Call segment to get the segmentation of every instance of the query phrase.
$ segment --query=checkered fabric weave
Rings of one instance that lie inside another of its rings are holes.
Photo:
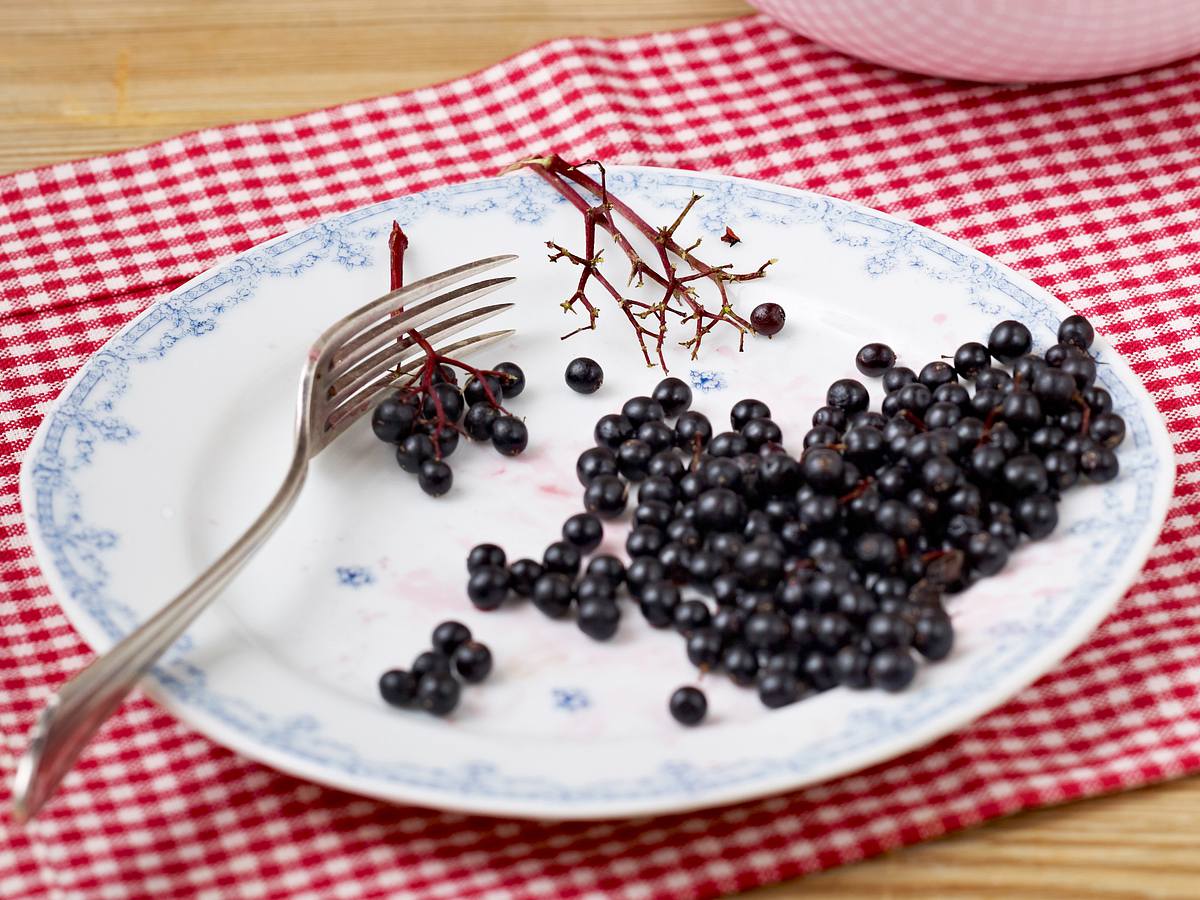
[[[577,157],[721,171],[829,192],[907,217],[965,240],[1039,281],[1093,320],[1132,364],[1169,423],[1177,453],[1178,485],[1167,525],[1138,582],[1091,640],[1049,676],[970,728],[886,765],[800,792],[709,812],[649,820],[562,824],[494,820],[382,805],[295,780],[239,758],[179,724],[145,699],[133,699],[104,730],[45,815],[23,831],[8,824],[7,791],[0,807],[0,897],[546,897],[704,897],[783,879],[868,856],[1021,808],[1143,784],[1200,769],[1200,399],[1200,301],[1200,59],[1107,82],[1034,89],[951,84],[895,73],[850,60],[754,17],[699,29],[620,40],[560,39],[454,83],[281,120],[203,131],[142,149],[0,178],[0,766],[6,783],[38,705],[90,655],[61,614],[33,562],[15,493],[19,463],[40,416],[73,371],[135,312],[221,257],[315,218],[404,192],[490,173],[522,154],[554,148]]]

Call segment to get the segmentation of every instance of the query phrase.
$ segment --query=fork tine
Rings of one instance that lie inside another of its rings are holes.
[[[401,365],[397,374],[389,373],[376,380],[373,385],[360,391],[346,403],[327,411],[324,416],[323,427],[314,454],[327,446],[355,421],[371,409],[376,401],[383,395],[396,388],[398,384],[416,373],[423,364],[425,355],[422,350],[409,355],[407,361]],[[506,329],[465,338],[434,350],[440,355],[447,356],[464,351],[474,352],[515,334],[515,329]]]
[[[340,405],[353,398],[354,393],[389,368],[394,368],[410,348],[418,344],[411,336],[406,336],[398,341],[394,340],[368,358],[346,370],[340,378],[330,384],[326,394],[330,406]],[[512,307],[511,302],[469,310],[421,329],[421,337],[430,342],[447,338],[475,324],[480,323]]]
[[[313,346],[322,348],[316,362],[319,370],[324,368],[340,346],[384,315],[396,309],[422,300],[458,282],[517,259],[516,255],[506,254],[481,259],[458,266],[413,282],[406,286],[383,295],[356,310],[332,325],[322,333]]]
[[[433,319],[471,302],[482,298],[516,279],[512,276],[491,279],[466,285],[404,309],[401,314],[385,314],[383,318],[344,343],[335,352],[324,379],[337,382],[346,371],[355,367],[379,348],[397,339],[406,332],[422,327]]]

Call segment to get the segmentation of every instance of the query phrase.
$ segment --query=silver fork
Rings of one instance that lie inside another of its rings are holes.
[[[447,290],[456,284],[517,258],[506,254],[479,260],[429,277],[374,300],[330,326],[311,347],[301,377],[295,427],[295,449],[287,474],[268,506],[232,546],[167,605],[68,681],[46,704],[31,731],[28,747],[18,764],[13,791],[13,814],[19,822],[32,818],[50,798],[95,732],[118,708],[137,681],[180,636],[267,539],[292,506],[304,482],[309,461],[369,410],[377,399],[418,370],[425,355],[408,333],[417,327],[431,345],[512,307],[511,303],[476,308],[448,318],[440,317],[513,281],[512,277],[490,278]],[[444,355],[477,350],[514,333],[511,329],[473,336],[437,348]]]

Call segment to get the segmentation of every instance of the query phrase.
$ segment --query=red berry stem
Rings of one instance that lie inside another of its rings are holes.
[[[593,159],[577,165],[554,154],[522,160],[510,168],[528,168],[544,180],[580,212],[584,220],[584,255],[574,254],[555,242],[548,242],[551,262],[564,258],[582,269],[574,293],[562,304],[564,311],[573,311],[578,303],[588,312],[589,322],[564,337],[595,328],[599,310],[587,295],[587,288],[592,279],[613,298],[632,326],[647,365],[653,368],[651,346],[663,371],[667,371],[663,350],[671,315],[694,326],[693,335],[679,344],[691,350],[691,358],[696,360],[705,336],[721,323],[733,328],[739,333],[739,351],[743,350],[746,333],[755,333],[751,323],[734,311],[726,285],[762,278],[773,259],[751,272],[734,273],[728,265],[712,266],[693,254],[700,241],[684,247],[675,240],[675,233],[701,196],[693,195],[672,224],[664,228],[654,228],[626,204],[608,191],[604,166]],[[626,297],[599,269],[602,259],[594,247],[597,226],[607,232],[632,266],[627,283],[641,287],[647,279],[664,290],[661,299],[653,304]],[[617,222],[618,218],[656,247],[657,267],[641,257]],[[721,303],[715,311],[703,305],[692,283],[706,279],[715,285]],[[599,181],[580,169],[587,164],[598,168]],[[673,258],[687,265],[693,271],[682,275]]]

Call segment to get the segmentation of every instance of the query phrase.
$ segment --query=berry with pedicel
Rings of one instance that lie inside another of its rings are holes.
[[[865,387],[859,382],[853,379],[840,379],[832,384],[829,388],[826,395],[826,404],[844,410],[848,415],[865,410],[869,404],[869,395]]]
[[[1071,315],[1061,322],[1057,333],[1058,343],[1072,345],[1086,351],[1091,345],[1094,340],[1095,335],[1093,327],[1085,317],[1078,315]]]
[[[625,564],[618,558],[602,552],[599,557],[593,557],[589,560],[587,571],[588,576],[603,578],[616,590],[625,580]]]
[[[688,455],[707,446],[713,435],[713,428],[709,419],[703,414],[697,411],[690,410],[680,415],[675,425],[676,445]]]
[[[496,365],[493,370],[499,377],[502,393],[504,399],[512,399],[518,396],[524,391],[526,384],[525,373],[516,363],[506,361]]]
[[[596,393],[603,384],[604,374],[600,364],[593,359],[586,357],[577,357],[569,362],[565,371],[565,380],[567,385],[577,393],[586,394]]]
[[[462,392],[457,386],[446,383],[434,384],[429,395],[425,398],[422,408],[422,414],[424,418],[431,421],[437,419],[437,405],[440,400],[442,412],[448,422],[458,422],[463,416],[466,406]]]
[[[513,562],[509,568],[511,589],[520,596],[529,597],[533,590],[533,585],[544,572],[543,566],[537,561],[523,557]]]
[[[492,400],[498,403],[504,396],[501,379],[495,375],[483,373],[482,377],[470,376],[464,388],[463,393],[468,406],[474,406],[480,404],[491,404]]]
[[[877,342],[865,344],[856,354],[855,361],[856,367],[861,374],[873,378],[883,376],[886,371],[894,367],[896,360],[896,354],[888,345]]]
[[[973,341],[962,344],[955,352],[953,359],[953,367],[961,378],[973,379],[991,364],[991,355],[987,347],[981,343]]]
[[[769,338],[779,333],[784,327],[786,320],[786,313],[782,306],[773,302],[765,302],[755,307],[751,312],[750,323],[756,332]]]

